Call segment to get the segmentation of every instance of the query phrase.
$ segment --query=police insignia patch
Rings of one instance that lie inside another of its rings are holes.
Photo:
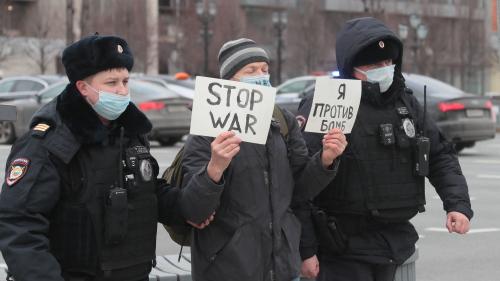
[[[43,138],[51,127],[51,126],[45,123],[40,123],[33,127],[32,135],[41,138]]]
[[[139,169],[143,180],[146,182],[151,181],[153,174],[153,169],[151,164],[149,160],[141,160]]]
[[[403,128],[405,132],[406,135],[411,138],[415,137],[415,128],[413,123],[410,119],[406,118],[403,121]]]
[[[7,170],[6,182],[8,186],[12,186],[18,182],[26,173],[30,162],[29,159],[23,158],[18,158],[14,160],[13,160],[10,165],[8,171]]]

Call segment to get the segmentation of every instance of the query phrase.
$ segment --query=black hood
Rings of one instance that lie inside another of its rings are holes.
[[[367,17],[348,20],[337,34],[336,41],[336,56],[338,69],[340,73],[340,78],[353,78],[353,61],[357,54],[366,47],[377,41],[384,40],[391,40],[399,47],[399,55],[394,62],[396,64],[395,77],[398,77],[402,79],[402,67],[403,47],[402,43],[395,33],[390,30],[380,21],[374,18]]]

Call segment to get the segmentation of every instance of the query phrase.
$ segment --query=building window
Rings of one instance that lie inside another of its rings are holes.
[[[176,9],[183,10],[188,8],[190,0],[159,0],[159,8],[160,12],[172,12],[176,10]]]
[[[159,0],[159,6],[165,8],[171,8],[169,9],[173,8],[174,4],[174,1],[170,0]]]

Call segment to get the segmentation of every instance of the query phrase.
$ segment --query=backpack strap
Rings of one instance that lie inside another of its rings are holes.
[[[280,126],[280,133],[284,138],[287,143],[288,141],[288,132],[289,134],[288,124],[286,120],[282,110],[279,106],[275,105],[273,110],[273,114],[272,116],[279,122]]]
[[[186,146],[182,146],[176,155],[172,163],[165,171],[162,176],[163,180],[164,178],[168,184],[181,188],[182,184],[182,179],[183,175],[182,170],[182,164],[183,154]]]

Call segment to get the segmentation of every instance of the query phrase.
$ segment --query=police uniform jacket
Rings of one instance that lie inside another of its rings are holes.
[[[413,175],[411,169],[413,162],[411,146],[403,149],[396,136],[396,145],[384,147],[380,142],[378,126],[384,123],[394,124],[395,133],[406,134],[398,128],[397,108],[406,108],[412,116],[416,132],[423,129],[424,116],[422,107],[406,87],[401,71],[402,47],[399,56],[394,62],[396,66],[393,83],[387,92],[381,94],[377,84],[363,82],[360,110],[351,135],[347,136],[348,145],[340,159],[339,171],[335,179],[314,200],[314,204],[337,218],[337,226],[347,237],[347,248],[340,254],[326,251],[318,241],[308,213],[303,211],[300,216],[303,220],[303,230],[301,248],[301,253],[304,259],[318,253],[324,258],[330,255],[338,255],[374,263],[403,263],[414,251],[418,235],[409,220],[417,211],[422,211],[425,200],[423,192],[424,178]],[[433,120],[427,116],[424,134],[430,139],[429,172],[427,177],[443,201],[443,206],[446,212],[456,211],[464,214],[470,219],[473,214],[468,193],[468,188],[452,144],[446,141]],[[341,78],[352,79],[353,67],[353,59],[364,47],[379,41],[391,40],[401,46],[401,42],[392,32],[379,22],[367,20],[362,22],[352,22],[336,39],[342,43],[337,45],[337,59]],[[311,155],[320,149],[322,136],[314,133],[302,132]],[[312,106],[313,94],[309,93],[301,102],[298,114],[307,119]],[[391,207],[384,219],[376,218],[378,211],[374,206],[382,208],[384,203]],[[403,188],[403,182],[405,186],[416,186],[416,189],[407,188],[411,194],[398,194]],[[384,198],[397,198],[399,207],[388,200],[382,203]],[[391,162],[384,159],[376,160],[383,152],[385,156],[393,157]],[[361,167],[365,159],[372,160],[365,167]],[[370,186],[371,188],[354,190],[359,186]],[[398,220],[390,221],[391,211]],[[374,194],[379,195],[378,202],[373,202]],[[376,182],[387,182],[374,188]],[[358,164],[347,166],[349,162]],[[393,184],[399,180],[401,185]],[[402,214],[406,209],[410,213]],[[368,175],[360,171],[368,171]]]
[[[291,280],[300,276],[300,259],[298,250],[300,233],[300,224],[291,209],[292,199],[310,198],[316,194],[335,176],[336,166],[325,169],[321,161],[321,150],[310,158],[296,121],[290,112],[283,111],[289,130],[287,140],[280,132],[280,125],[275,119],[271,123],[266,144],[241,143],[239,153],[235,156],[226,170],[220,183],[214,183],[207,175],[206,168],[210,158],[212,137],[190,136],[186,143],[183,164],[186,173],[181,190],[181,208],[186,219],[199,223],[215,211],[215,220],[203,230],[195,230],[191,245],[192,263],[192,276],[195,281],[209,280],[213,281],[234,280],[246,281]]]
[[[10,271],[17,280],[32,281],[51,280],[62,280],[71,275],[68,270],[74,269],[87,276],[101,276],[84,280],[104,280],[102,269],[96,269],[100,253],[92,247],[81,247],[80,238],[96,240],[101,234],[104,222],[93,224],[94,230],[80,225],[79,217],[70,218],[65,221],[63,227],[54,225],[54,221],[65,215],[60,213],[66,203],[63,194],[67,193],[68,179],[68,167],[77,154],[84,154],[92,149],[102,152],[101,163],[88,163],[82,162],[83,166],[99,168],[104,165],[119,167],[119,161],[115,165],[108,163],[106,155],[109,147],[115,146],[120,140],[120,128],[124,128],[124,139],[149,147],[144,136],[151,130],[151,125],[147,118],[131,102],[123,114],[107,128],[103,125],[96,114],[76,89],[74,84],[69,84],[62,94],[39,110],[33,118],[31,131],[20,138],[13,146],[7,161],[6,172],[6,181],[3,185],[0,197],[0,248]],[[148,222],[148,231],[132,250],[141,251],[142,243],[147,243],[149,260],[137,273],[137,280],[146,279],[151,268],[151,260],[154,256],[157,220],[167,224],[171,218],[177,191],[156,181],[157,169],[152,174],[154,183],[149,205],[157,201],[159,206],[141,219]],[[99,214],[92,218],[99,220],[102,214],[99,210],[103,206],[94,200],[88,200],[89,212]],[[90,174],[81,176],[83,181],[99,178],[104,181],[117,175],[101,175]],[[84,255],[88,264],[82,269],[78,255]],[[108,252],[110,259],[110,265],[116,253]],[[129,276],[121,276],[120,280],[133,279]],[[61,232],[66,244],[56,240],[61,238]],[[74,252],[76,257],[64,258],[64,254],[71,256]],[[136,220],[137,228],[141,228],[141,222]],[[137,265],[129,259],[130,267]],[[64,249],[55,249],[56,245]],[[54,255],[55,250],[61,255]],[[129,209],[129,220],[132,219]],[[133,255],[129,254],[129,258],[133,259]]]

